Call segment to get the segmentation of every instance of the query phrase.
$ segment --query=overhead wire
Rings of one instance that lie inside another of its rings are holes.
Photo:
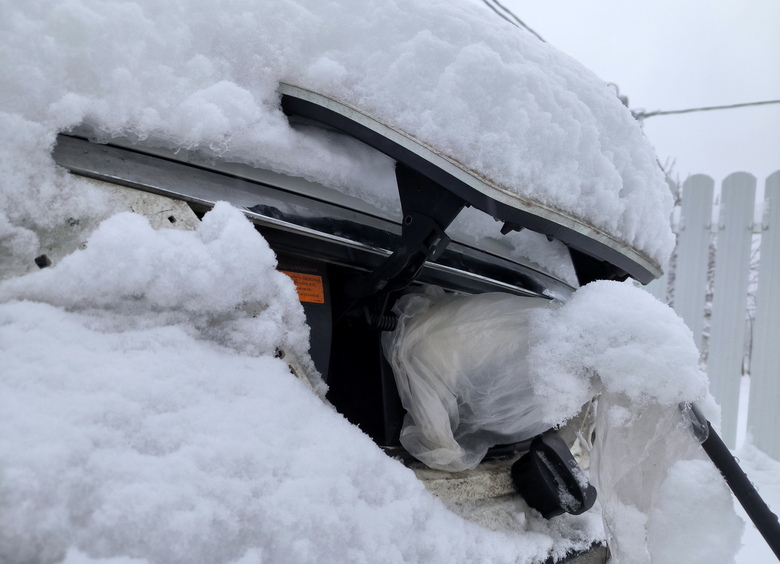
[[[753,106],[759,106],[763,105],[776,104],[780,103],[780,100],[767,100],[769,101],[764,101],[715,106],[692,108],[680,110],[659,110],[650,112],[640,111],[632,111],[632,114],[636,119],[641,120],[660,115],[668,115],[690,113],[704,111],[722,110],[729,109]]]
[[[517,27],[521,27],[532,34],[541,41],[544,42],[546,41],[536,32],[526,24],[515,14],[508,8],[502,4],[497,0],[483,0],[483,3],[493,10],[498,15],[511,24]]]
[[[763,105],[778,104],[780,100],[763,101],[706,107],[691,108],[679,110],[659,110],[648,112],[641,110],[631,110],[632,115],[638,120],[642,120],[661,115],[671,115],[707,111],[721,110]],[[541,36],[521,20],[514,12],[497,0],[483,0],[483,3],[496,13],[500,17],[511,24],[517,27],[521,27],[531,33],[541,41],[546,42]],[[623,103],[628,107],[628,98],[620,95],[618,85],[610,83],[610,85],[615,87],[616,93]]]
[[[500,17],[511,24],[517,26],[517,24],[510,20],[510,18],[504,14],[500,12],[498,8],[492,4],[489,0],[482,0],[484,4],[492,10]]]

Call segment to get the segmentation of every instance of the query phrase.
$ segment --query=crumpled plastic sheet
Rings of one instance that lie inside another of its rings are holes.
[[[597,488],[612,564],[693,564],[731,563],[741,541],[742,524],[734,509],[730,493],[719,472],[707,457],[679,407],[654,403],[643,406],[634,405],[625,395],[605,392],[599,396],[595,426],[596,435],[590,458],[590,479]]]
[[[383,336],[384,353],[392,367],[403,406],[407,410],[400,438],[402,444],[412,455],[432,468],[450,471],[462,471],[476,467],[491,446],[522,441],[545,431],[548,425],[543,422],[543,407],[534,394],[527,365],[529,316],[533,310],[552,306],[547,299],[492,293],[471,296],[449,295],[437,288],[429,287],[424,293],[410,294],[401,298],[394,308],[399,317],[397,329]]]

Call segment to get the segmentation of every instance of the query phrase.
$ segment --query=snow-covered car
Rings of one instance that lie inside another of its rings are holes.
[[[565,300],[577,286],[599,279],[625,280],[630,275],[645,283],[660,274],[660,267],[634,248],[568,214],[520,198],[468,170],[459,163],[346,104],[308,90],[284,84],[280,86],[281,103],[293,126],[325,131],[343,143],[342,137],[363,143],[394,159],[401,217],[315,182],[245,165],[221,162],[186,151],[167,151],[119,137],[98,143],[87,127],[59,135],[54,152],[55,161],[73,173],[97,180],[185,202],[200,217],[220,200],[241,208],[276,252],[281,270],[293,278],[312,330],[311,353],[316,367],[329,386],[328,400],[383,447],[397,447],[403,413],[394,380],[381,351],[380,334],[395,327],[394,302],[411,285],[435,285],[454,292],[472,293],[499,292],[548,300]],[[475,237],[462,227],[451,240],[445,231],[465,207],[472,207],[497,226],[493,236]],[[501,236],[526,229],[535,233],[531,241],[539,250],[538,257],[527,249],[516,253],[517,242],[502,241]],[[182,221],[172,214],[169,222]]]
[[[660,275],[675,240],[668,222],[673,202],[651,147],[630,113],[599,78],[565,55],[497,18],[481,2],[394,2],[286,0],[183,7],[142,1],[64,4],[50,11],[20,4],[5,24],[17,68],[0,118],[3,141],[0,243],[10,251],[0,256],[0,348],[9,360],[0,404],[8,414],[0,439],[2,515],[10,531],[0,530],[0,556],[19,561],[109,562],[139,558],[141,562],[534,561],[605,560],[605,543],[618,555],[661,554],[671,563],[666,537],[705,538],[717,513],[728,533],[707,547],[727,553],[739,538],[728,511],[702,511],[692,536],[684,513],[667,509],[682,501],[691,507],[715,491],[730,506],[717,474],[686,458],[697,446],[679,415],[679,403],[711,400],[684,325],[670,310],[624,280],[646,283]],[[594,503],[594,489],[576,462],[591,444],[591,417],[597,418],[595,448],[603,518],[585,511]],[[415,363],[460,361],[459,370],[417,377]],[[29,22],[37,22],[40,40],[29,46]],[[430,324],[443,331],[412,343]],[[415,474],[448,508],[423,489]],[[588,409],[600,393],[597,415]]]
[[[565,301],[578,285],[600,279],[625,280],[629,275],[646,283],[661,272],[659,266],[637,250],[577,218],[499,188],[493,180],[479,176],[456,161],[351,105],[303,88],[281,84],[281,104],[293,127],[331,136],[335,143],[355,142],[393,159],[401,217],[312,181],[246,165],[222,162],[188,151],[169,151],[120,136],[99,143],[87,126],[59,135],[53,155],[57,164],[117,192],[139,191],[159,196],[137,200],[132,209],[151,218],[183,225],[197,221],[220,200],[242,209],[277,254],[279,270],[293,278],[311,330],[311,354],[315,367],[328,387],[327,400],[389,454],[410,463],[431,489],[452,503],[489,500],[515,495],[509,468],[523,454],[524,466],[514,465],[515,484],[528,482],[523,494],[532,505],[550,517],[565,511],[578,513],[591,507],[596,494],[590,485],[578,486],[567,463],[576,466],[564,443],[534,444],[534,451],[548,449],[544,474],[527,458],[531,443],[550,425],[536,421],[513,442],[495,439],[477,458],[486,461],[476,472],[437,473],[416,462],[399,440],[410,395],[399,396],[398,378],[382,351],[382,338],[398,325],[394,306],[402,295],[433,285],[443,292],[467,295],[489,293],[524,297],[542,305],[554,299]],[[472,215],[496,225],[495,236],[479,236],[480,230],[457,229],[451,239],[446,230],[466,207],[473,207]],[[506,235],[527,229],[538,256],[525,249],[518,254]],[[588,498],[575,507],[561,502],[563,494]],[[561,490],[562,475],[572,481],[566,493]],[[559,449],[559,467],[548,461]],[[293,370],[306,371],[290,359]],[[571,445],[577,428],[567,433]]]

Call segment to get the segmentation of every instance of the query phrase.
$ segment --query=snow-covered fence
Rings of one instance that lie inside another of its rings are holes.
[[[748,427],[757,446],[775,458],[780,458],[780,170],[766,179],[762,220],[755,222],[756,177],[743,172],[731,174],[722,182],[719,203],[713,201],[714,180],[701,174],[689,177],[682,186],[682,205],[674,226],[678,235],[676,262],[671,277],[654,282],[647,288],[662,299],[670,298],[674,308],[691,329],[705,361],[713,393],[722,407],[722,434],[727,444],[733,448],[736,441],[741,375],[750,373],[750,399],[748,413]]]

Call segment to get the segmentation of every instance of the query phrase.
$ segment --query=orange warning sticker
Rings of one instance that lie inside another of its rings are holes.
[[[324,288],[322,276],[288,271],[281,271],[292,279],[296,287],[300,302],[323,304],[325,303]]]

